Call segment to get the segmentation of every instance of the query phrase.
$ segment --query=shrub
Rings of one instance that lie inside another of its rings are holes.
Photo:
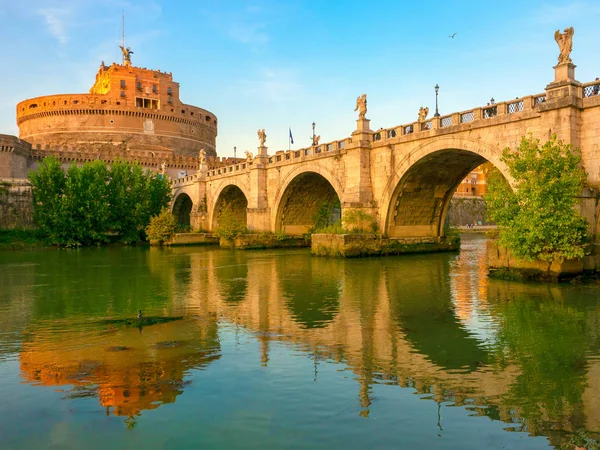
[[[507,148],[503,151],[502,161],[506,164],[514,181],[514,191],[499,173],[490,172],[487,192],[484,196],[490,217],[499,227],[499,244],[505,247],[517,258],[528,260],[538,259],[550,262],[583,257],[586,234],[586,221],[576,210],[577,198],[582,192],[587,175],[581,166],[581,155],[579,151],[557,139],[555,135],[540,147],[540,141],[529,137],[523,137],[518,149],[514,151]]]
[[[161,244],[171,239],[176,230],[177,224],[174,216],[169,210],[165,208],[158,215],[151,217],[149,225],[146,228],[146,234],[149,240],[156,241]]]

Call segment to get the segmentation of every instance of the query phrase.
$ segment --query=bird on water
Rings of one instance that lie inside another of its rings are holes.
[[[143,317],[142,310],[139,310],[139,312],[137,316],[138,320],[139,319]]]

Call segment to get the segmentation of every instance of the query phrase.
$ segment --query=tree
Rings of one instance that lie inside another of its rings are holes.
[[[168,181],[134,163],[115,161],[108,168],[105,162],[98,160],[77,166],[74,162],[65,173],[57,159],[53,158],[44,158],[38,170],[30,173],[34,203],[34,218],[51,243],[67,246],[101,244],[115,238],[124,243],[139,241],[152,216],[157,215],[170,202],[170,186]]]
[[[554,136],[540,147],[540,141],[529,137],[523,137],[517,150],[504,149],[501,159],[507,166],[514,181],[512,188],[499,172],[493,171],[489,173],[487,193],[484,195],[490,219],[499,226],[499,244],[505,247],[517,258],[528,260],[538,259],[549,262],[583,257],[586,237],[586,220],[576,211],[577,199],[585,186],[586,174],[581,165],[581,155],[579,150],[575,149],[559,140]]]

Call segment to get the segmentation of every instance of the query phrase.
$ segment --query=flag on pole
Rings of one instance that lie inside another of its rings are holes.
[[[292,144],[294,143],[292,134],[291,129],[290,127],[289,129],[289,135],[290,143]]]

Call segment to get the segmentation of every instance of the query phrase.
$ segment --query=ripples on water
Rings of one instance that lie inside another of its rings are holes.
[[[600,428],[600,297],[597,286],[524,284],[489,280],[485,268],[485,240],[465,235],[461,253],[347,260],[312,258],[307,250],[240,252],[198,248],[174,249],[121,248],[3,253],[0,259],[0,370],[0,448],[116,448],[271,447],[529,448],[570,447],[579,439],[598,439]],[[141,308],[145,321],[134,319]]]

